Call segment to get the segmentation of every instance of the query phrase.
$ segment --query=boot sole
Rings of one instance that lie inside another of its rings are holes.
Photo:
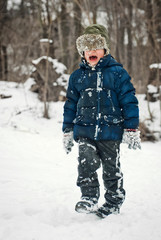
[[[111,212],[107,212],[107,214],[106,214],[102,212],[96,211],[95,213],[99,218],[103,219],[109,216],[110,215],[114,215],[112,214],[117,215],[120,213],[120,210],[118,210]]]

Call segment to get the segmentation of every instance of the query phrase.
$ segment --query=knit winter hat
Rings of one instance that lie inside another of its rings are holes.
[[[97,24],[95,24],[88,26],[84,31],[83,35],[77,38],[76,43],[77,49],[82,58],[83,56],[83,52],[86,51],[94,50],[99,49],[104,49],[106,50],[106,54],[104,55],[108,55],[109,53],[109,39],[107,31],[105,27],[101,25]]]

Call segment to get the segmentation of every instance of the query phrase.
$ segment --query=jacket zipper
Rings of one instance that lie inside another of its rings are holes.
[[[97,101],[98,99],[97,108],[97,121],[95,131],[94,139],[97,140],[98,138],[99,131],[100,125],[101,114],[100,109],[100,93],[102,90],[102,84],[101,75],[101,71],[98,71],[97,74],[97,89],[96,89],[98,94],[97,95]]]
[[[107,94],[108,92],[108,97],[110,101],[111,105],[112,111],[115,112],[115,108],[112,100],[111,94],[111,90],[108,90]]]

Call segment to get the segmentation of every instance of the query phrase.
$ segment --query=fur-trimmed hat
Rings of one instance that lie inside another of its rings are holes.
[[[80,55],[83,57],[83,52],[86,51],[94,50],[99,49],[104,49],[106,50],[106,54],[104,55],[108,55],[109,53],[109,39],[107,31],[105,27],[101,25],[97,24],[94,24],[89,26],[84,30],[84,34],[77,38],[76,43],[77,49]]]

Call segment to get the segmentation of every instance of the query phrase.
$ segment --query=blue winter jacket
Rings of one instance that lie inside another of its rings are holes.
[[[71,74],[67,91],[67,100],[64,106],[64,114],[63,131],[68,131],[73,129],[74,134],[74,138],[76,141],[81,137],[86,137],[95,140],[122,140],[123,129],[134,129],[138,128],[139,122],[139,117],[138,102],[135,96],[135,89],[130,81],[131,79],[125,69],[109,54],[109,55],[101,59],[95,68],[91,68],[83,58],[80,68]]]

